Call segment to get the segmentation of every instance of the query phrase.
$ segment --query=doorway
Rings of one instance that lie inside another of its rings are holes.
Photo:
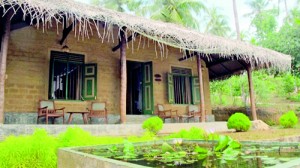
[[[133,61],[127,61],[127,98],[126,107],[127,115],[135,115],[152,114],[153,112],[153,81],[152,66],[152,62],[146,62],[148,63]]]

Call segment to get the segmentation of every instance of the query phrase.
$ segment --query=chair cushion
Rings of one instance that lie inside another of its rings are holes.
[[[92,103],[92,110],[105,110],[105,103]]]
[[[163,105],[158,105],[158,111],[164,111],[164,109]]]
[[[40,102],[40,108],[42,108],[48,106],[46,107],[50,110],[53,110],[54,108],[54,102],[52,101],[43,100],[41,101]]]
[[[188,109],[190,113],[191,112],[199,112],[198,106],[194,105],[189,105]]]

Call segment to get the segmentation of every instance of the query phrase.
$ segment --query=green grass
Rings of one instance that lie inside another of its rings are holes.
[[[251,130],[247,132],[239,132],[221,133],[221,134],[230,136],[231,137],[234,139],[241,141],[249,141],[268,140],[277,139],[285,137],[294,136],[300,136],[300,123],[299,123],[293,128],[285,129],[280,126],[272,126],[270,130]]]

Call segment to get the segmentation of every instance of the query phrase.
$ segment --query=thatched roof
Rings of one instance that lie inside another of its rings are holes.
[[[107,25],[115,25],[121,28],[125,26],[128,30],[154,40],[161,44],[167,45],[184,50],[195,51],[203,54],[208,62],[214,59],[209,56],[213,55],[217,55],[217,58],[226,59],[241,60],[242,62],[256,66],[271,66],[283,70],[289,69],[291,65],[291,57],[271,50],[251,45],[247,43],[243,42],[205,34],[179,26],[174,24],[151,20],[140,17],[114,11],[102,8],[87,5],[69,0],[0,0],[0,7],[7,9],[12,8],[17,13],[16,11],[22,11],[24,17],[29,15],[32,21],[36,19],[42,21],[37,23],[40,27],[44,25],[44,23],[51,23],[54,19],[58,22],[62,21],[63,16],[67,16],[68,20],[78,21],[80,29],[76,30],[78,35],[87,36],[91,35],[89,32],[92,26],[99,26],[99,22],[104,23]],[[103,32],[98,32],[99,37],[103,35]]]

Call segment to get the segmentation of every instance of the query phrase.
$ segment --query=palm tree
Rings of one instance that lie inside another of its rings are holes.
[[[118,11],[123,12],[133,12],[138,11],[138,10],[142,4],[143,0],[92,0],[92,4],[97,5],[103,6],[103,7]]]
[[[288,12],[287,1],[285,0],[277,0],[278,2],[277,1],[278,9],[278,15],[280,11],[280,6],[282,5],[279,5],[283,2],[284,2],[284,6],[286,14],[286,19],[289,15]]]
[[[244,15],[247,16],[254,17],[258,15],[263,11],[264,11],[269,4],[270,1],[268,0],[250,0],[252,1],[248,1],[247,3],[249,7],[250,7],[252,11],[249,13]]]
[[[237,39],[240,40],[241,38],[240,39],[240,34],[239,23],[237,10],[236,5],[236,0],[232,0],[233,2],[233,6],[234,16],[236,29]]]
[[[206,26],[205,32],[216,35],[221,36],[227,36],[230,31],[230,26],[229,28],[228,23],[225,16],[219,13],[218,12],[217,8],[213,7],[213,8],[207,10],[207,13],[209,18],[208,22]]]
[[[155,0],[152,6],[151,6],[148,11],[153,14],[150,15],[152,19],[160,20],[166,22],[171,22],[179,24],[185,26],[193,28],[198,28],[200,23],[197,18],[198,14],[205,10],[205,7],[203,3],[198,0]],[[155,12],[153,13],[153,11],[157,11]]]
[[[166,22],[170,22],[193,28],[198,28],[200,23],[197,18],[201,12],[205,10],[205,6],[201,1],[197,0],[153,0],[155,1],[149,0],[92,0],[92,3],[96,5],[101,5],[108,8],[122,12],[129,12],[146,17],[149,17],[156,20],[160,20]]]

